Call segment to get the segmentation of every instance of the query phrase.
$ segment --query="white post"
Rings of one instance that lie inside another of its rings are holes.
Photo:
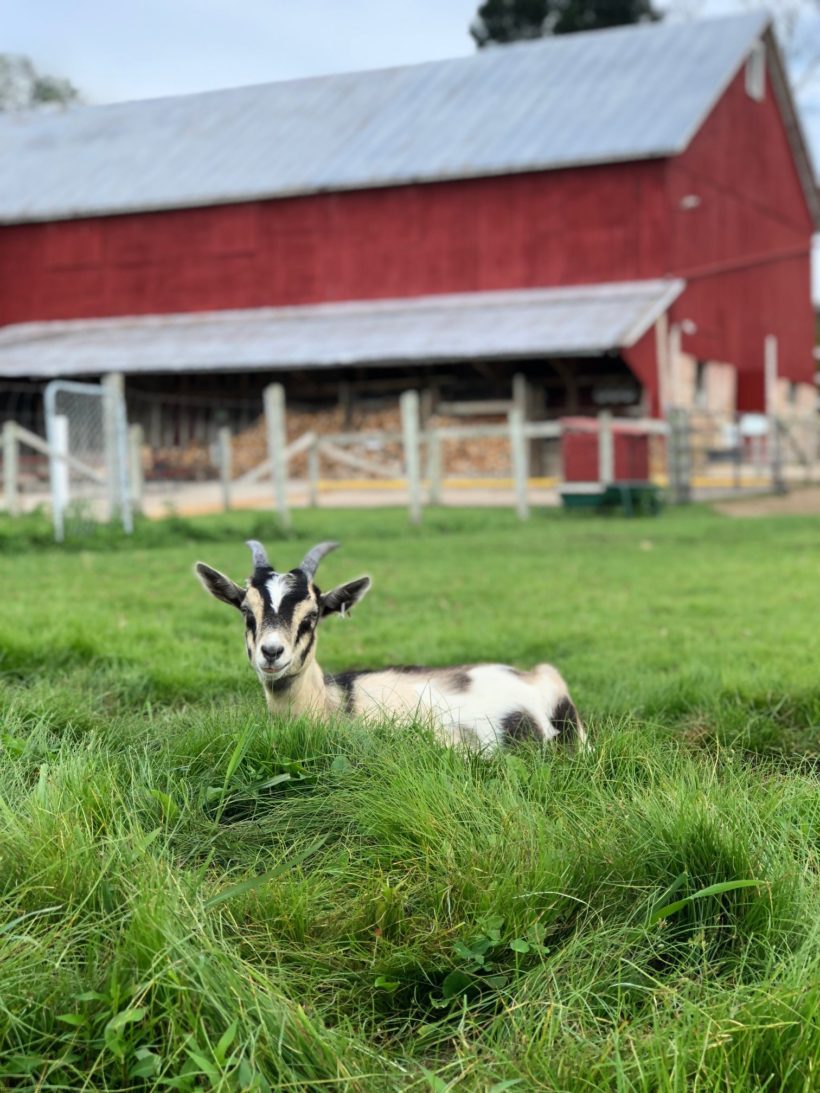
[[[117,437],[117,423],[118,397],[122,397],[124,386],[122,374],[113,373],[104,377],[101,382],[105,392],[102,401],[104,444],[104,457],[109,509],[109,520],[114,521],[120,508],[120,481],[121,471],[119,464]]]
[[[264,403],[268,450],[274,485],[274,498],[275,508],[284,526],[289,527],[291,522],[287,499],[287,466],[285,452],[286,443],[285,400],[284,387],[280,384],[272,384],[264,389]]]
[[[515,492],[516,510],[519,519],[524,520],[529,517],[528,496],[528,470],[527,443],[524,431],[524,412],[519,406],[515,406],[508,414],[512,466]]]
[[[103,417],[105,458],[107,475],[110,515],[112,522],[118,514],[124,530],[129,535],[133,530],[133,512],[130,497],[129,450],[127,418],[124,393],[125,387],[123,374],[111,373],[103,378],[102,385],[105,392],[103,399]]]
[[[764,386],[765,408],[768,424],[768,453],[772,485],[775,492],[785,492],[785,484],[783,480],[780,437],[780,428],[777,411],[778,355],[778,341],[776,336],[766,335],[764,342]]]
[[[19,516],[19,495],[18,490],[19,462],[18,457],[19,453],[16,423],[12,421],[6,421],[3,425],[3,450],[4,484],[7,513],[11,516]]]
[[[778,341],[776,336],[769,335],[764,338],[764,389],[765,413],[770,416],[776,413],[776,396],[778,373]]]
[[[661,416],[665,417],[671,403],[670,392],[670,337],[668,319],[668,313],[663,313],[655,323],[655,340],[658,395],[658,401]],[[647,407],[647,417],[650,411]]]
[[[602,486],[609,486],[614,480],[614,442],[612,426],[612,416],[610,411],[603,411],[598,415],[599,437],[599,481]]]
[[[131,501],[134,513],[142,513],[143,491],[142,449],[144,441],[144,432],[141,424],[132,424],[128,430],[129,460],[129,474]]]
[[[680,408],[683,404],[683,398],[681,388],[681,373],[682,332],[679,324],[674,324],[669,332],[668,355],[668,367],[669,381],[667,393],[671,407]]]
[[[318,507],[319,501],[319,441],[315,436],[307,452],[308,474],[308,498],[310,507]]]
[[[52,502],[54,510],[56,537],[59,542],[63,542],[65,512],[70,501],[69,482],[69,467],[65,458],[69,449],[69,418],[64,415],[55,415],[53,419],[53,431],[51,439],[52,455]]]
[[[232,463],[231,431],[229,426],[221,426],[218,431],[217,441],[220,482],[223,510],[227,512],[231,506],[230,491],[231,493]]]
[[[442,477],[441,454],[441,441],[437,430],[428,427],[426,434],[427,442],[428,503],[432,505],[440,505],[442,501]]]
[[[408,505],[411,523],[418,524],[421,520],[421,490],[419,448],[419,394],[415,391],[407,391],[400,396],[400,403],[404,451],[404,459],[408,490]]]

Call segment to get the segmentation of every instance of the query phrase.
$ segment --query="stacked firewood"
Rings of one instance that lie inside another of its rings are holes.
[[[345,445],[345,452],[387,467],[401,468],[403,460],[403,447],[400,439],[401,421],[398,407],[355,413],[352,426],[345,426],[343,408],[337,407],[330,410],[311,412],[288,411],[286,420],[287,440],[290,444],[308,431],[321,438],[337,434],[358,432],[365,433],[382,432],[393,434],[397,439],[380,439],[364,436],[361,443]],[[509,444],[505,437],[494,438],[448,440],[441,443],[442,472],[450,476],[496,476],[510,474]],[[261,417],[253,426],[236,436],[233,442],[233,473],[238,476],[259,465],[267,456],[265,421]],[[320,476],[329,479],[376,478],[365,471],[356,471],[320,454]],[[474,424],[500,424],[504,420],[499,417],[473,417],[467,418],[432,415],[426,427],[467,426]],[[307,474],[307,454],[301,453],[290,461],[289,474],[299,479]],[[422,447],[422,456],[424,468],[425,451]]]
[[[345,452],[399,474],[403,464],[400,411],[397,405],[387,408],[357,409],[347,423],[341,405],[328,410],[306,411],[288,409],[286,417],[287,443],[292,443],[307,432],[314,432],[319,438],[352,433],[385,433],[393,435],[386,438],[363,436],[361,443],[343,445]],[[441,468],[445,476],[504,477],[510,473],[510,449],[506,437],[447,440],[441,442]],[[184,447],[143,448],[143,471],[146,478],[196,481],[210,479],[218,474],[216,445],[192,441]],[[267,457],[267,441],[264,415],[232,439],[232,474],[239,478],[261,464]],[[320,453],[320,477],[329,479],[377,478],[375,474],[340,463],[326,455]],[[499,416],[463,417],[432,415],[425,428],[464,427],[482,424],[501,424],[505,420]],[[307,476],[307,453],[301,452],[289,461],[289,475],[295,479]],[[422,445],[422,469],[426,468],[426,448]]]

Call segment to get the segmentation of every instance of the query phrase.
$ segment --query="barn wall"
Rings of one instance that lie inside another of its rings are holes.
[[[741,71],[682,156],[666,161],[634,163],[258,202],[236,205],[0,227],[0,324],[40,320],[303,304],[334,300],[403,297],[436,293],[589,283],[673,275],[685,277],[689,286],[672,310],[671,321],[693,320],[698,332],[683,337],[683,350],[699,358],[738,366],[738,403],[744,410],[763,407],[763,339],[767,333],[778,336],[782,377],[812,383],[814,322],[810,298],[811,221],[771,85],[760,104],[747,97]],[[631,363],[657,406],[657,368],[650,340],[632,350]],[[700,202],[687,210],[681,201],[694,194]]]
[[[699,359],[729,361],[738,368],[738,404],[741,409],[763,409],[763,344],[766,333],[778,336],[781,374],[794,381],[812,382],[813,313],[810,294],[810,251],[812,222],[770,82],[762,103],[746,95],[743,71],[734,80],[684,154],[666,164],[670,214],[669,269],[689,282],[687,289],[672,310],[673,321],[693,320],[698,332],[683,337],[683,349]],[[680,202],[690,194],[701,199],[696,208],[684,209]]]
[[[53,319],[301,304],[343,299],[401,297],[436,293],[633,279],[655,275],[666,244],[662,163],[640,163],[279,200],[238,205],[0,228],[0,323]]]

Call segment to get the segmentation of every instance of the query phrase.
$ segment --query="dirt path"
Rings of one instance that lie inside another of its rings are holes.
[[[146,515],[155,519],[171,512],[186,516],[215,513],[222,510],[220,490],[217,484],[211,483],[191,484],[154,494],[150,488],[146,491],[143,508]],[[336,508],[374,508],[407,505],[407,496],[405,488],[392,488],[376,482],[367,484],[367,488],[347,488],[342,484],[333,483],[333,488],[320,490],[319,507]],[[442,492],[443,503],[449,506],[512,507],[515,503],[513,490],[491,486],[451,487],[445,486]],[[236,490],[232,497],[232,509],[270,509],[272,504],[272,489],[264,484]],[[558,506],[561,498],[555,489],[533,488],[530,492],[530,503],[535,506]],[[293,509],[309,506],[308,485],[297,481],[289,485],[288,500]]]
[[[715,503],[714,508],[722,514],[733,517],[752,517],[782,515],[820,515],[820,487],[812,486],[808,487],[793,487],[786,495],[770,495]]]

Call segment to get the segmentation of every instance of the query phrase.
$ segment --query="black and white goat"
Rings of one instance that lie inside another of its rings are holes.
[[[555,738],[566,744],[584,746],[587,737],[560,673],[548,663],[526,671],[495,663],[442,668],[398,667],[324,675],[316,660],[316,633],[319,622],[332,613],[346,614],[368,591],[372,583],[367,575],[322,593],[313,580],[322,557],[339,545],[330,541],[315,546],[296,569],[281,573],[272,568],[262,544],[249,540],[254,569],[244,587],[200,561],[194,569],[207,592],[239,610],[244,617],[247,655],[263,686],[270,711],[323,716],[338,714],[363,718],[418,720],[430,722],[442,740],[492,750],[503,744],[530,739],[546,741]]]

